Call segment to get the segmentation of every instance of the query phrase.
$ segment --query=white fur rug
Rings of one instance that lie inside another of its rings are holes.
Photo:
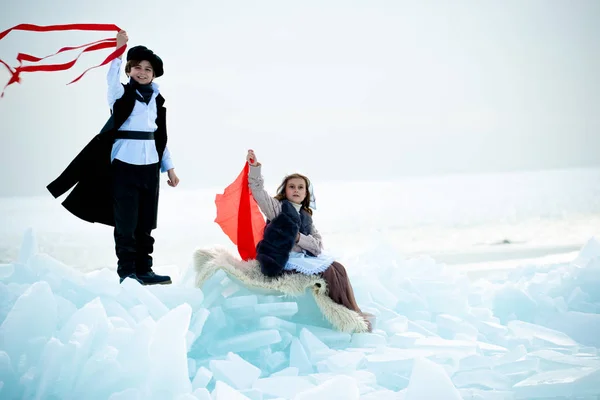
[[[325,317],[337,330],[348,333],[368,331],[368,325],[364,318],[356,312],[332,301],[328,294],[328,290],[326,282],[321,276],[297,274],[287,274],[277,278],[270,278],[262,274],[258,262],[254,260],[246,262],[235,257],[226,250],[216,248],[214,249],[199,249],[195,251],[193,263],[196,276],[195,283],[197,288],[202,288],[203,284],[218,270],[222,270],[242,283],[249,288],[263,290],[273,290],[289,296],[301,296],[306,294],[306,289],[310,289],[319,308]]]

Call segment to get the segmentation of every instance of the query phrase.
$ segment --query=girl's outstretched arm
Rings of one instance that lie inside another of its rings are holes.
[[[281,203],[277,200],[270,196],[268,192],[264,188],[264,180],[261,173],[261,165],[257,163],[257,165],[249,165],[249,186],[253,197],[256,201],[260,209],[266,217],[267,219],[272,220],[281,212]]]

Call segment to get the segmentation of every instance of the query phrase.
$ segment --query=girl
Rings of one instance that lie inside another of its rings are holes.
[[[323,254],[322,238],[312,222],[310,183],[307,177],[300,174],[293,174],[285,177],[278,189],[276,197],[271,197],[264,188],[264,180],[261,174],[261,165],[252,149],[247,152],[247,161],[249,165],[249,185],[253,196],[268,221],[272,221],[286,210],[288,201],[299,215],[298,227],[294,227],[295,237],[295,242],[283,269],[288,273],[320,274],[327,282],[329,296],[333,301],[346,307],[360,314],[367,322],[370,332],[371,328],[371,322],[375,317],[371,314],[362,312],[355,299],[352,287],[344,266],[330,257]],[[258,252],[262,244],[258,244]]]

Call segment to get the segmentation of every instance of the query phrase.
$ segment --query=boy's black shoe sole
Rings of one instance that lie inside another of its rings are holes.
[[[153,272],[150,272],[142,274],[131,274],[125,277],[120,278],[120,284],[127,278],[133,279],[142,285],[168,284],[172,283],[170,276],[165,276],[157,275]]]

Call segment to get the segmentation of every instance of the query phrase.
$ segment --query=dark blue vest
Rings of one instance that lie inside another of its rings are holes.
[[[301,208],[299,214],[300,220],[298,228],[299,228],[299,232],[305,235],[310,235],[312,231],[313,222],[312,217],[304,208]],[[266,223],[267,225],[272,221],[268,220],[267,219]],[[288,202],[288,200],[282,200],[282,202]]]

